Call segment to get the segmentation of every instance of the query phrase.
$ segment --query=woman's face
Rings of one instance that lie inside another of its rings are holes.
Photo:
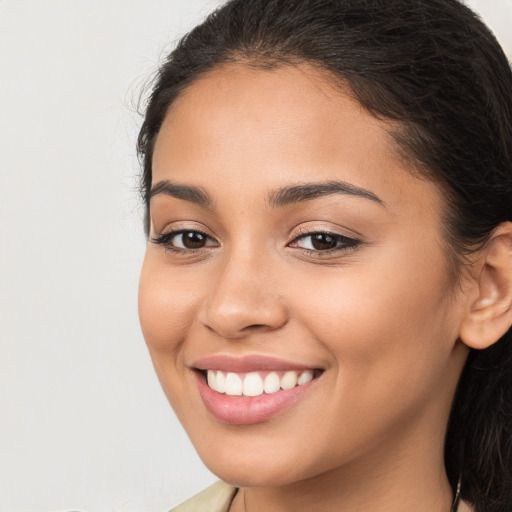
[[[414,176],[395,148],[387,125],[368,114],[355,100],[330,86],[328,79],[308,68],[286,67],[270,71],[232,65],[212,72],[191,85],[172,106],[159,133],[154,153],[151,231],[140,283],[139,309],[143,332],[163,389],[207,467],[226,481],[244,486],[282,485],[337,471],[393,463],[423,451],[421,457],[442,456],[442,440],[452,398],[466,352],[456,340],[465,306],[463,291],[449,280],[442,236],[442,198],[435,184]]]

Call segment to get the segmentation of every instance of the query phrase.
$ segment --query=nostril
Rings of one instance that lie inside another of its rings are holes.
[[[269,327],[264,324],[251,324],[253,325],[249,325],[243,328],[242,330],[255,330],[264,328]]]

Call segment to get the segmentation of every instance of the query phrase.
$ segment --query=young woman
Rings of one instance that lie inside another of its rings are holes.
[[[185,37],[159,70],[138,141],[143,164],[142,192],[147,205],[148,246],[140,283],[140,317],[144,335],[163,389],[205,464],[223,481],[175,510],[248,512],[323,511],[510,512],[512,502],[512,74],[506,58],[491,33],[469,9],[456,0],[234,0],[227,3]]]

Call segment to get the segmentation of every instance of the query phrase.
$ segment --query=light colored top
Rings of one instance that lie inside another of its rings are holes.
[[[219,481],[209,487],[171,510],[170,512],[229,512],[230,507],[238,489],[227,484],[221,481]]]
[[[228,512],[238,489],[223,482],[219,481],[183,503],[172,509],[170,512]],[[461,501],[458,508],[458,512],[472,512],[473,508],[469,506],[466,502]]]

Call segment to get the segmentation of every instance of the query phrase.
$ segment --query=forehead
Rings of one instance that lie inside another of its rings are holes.
[[[244,196],[293,183],[341,179],[370,190],[378,189],[391,199],[410,197],[414,188],[421,193],[438,193],[431,183],[415,178],[402,157],[390,132],[390,124],[375,118],[358,103],[348,89],[335,84],[331,74],[309,66],[288,66],[267,70],[232,64],[215,70],[203,76],[187,88],[170,108],[156,141],[153,162],[153,183],[168,179],[225,191],[228,183],[230,192]]]
[[[357,128],[362,128],[373,145],[378,144],[383,151],[389,151],[395,142],[388,132],[390,125],[378,120],[365,111],[352,96],[349,88],[335,83],[332,74],[309,66],[286,66],[268,70],[256,69],[243,64],[222,66],[202,76],[185,89],[170,107],[156,143],[166,139],[166,143],[175,140],[177,146],[180,134],[187,135],[190,129],[205,142],[228,136],[241,142],[246,138],[250,143],[257,137],[269,150],[279,144],[282,154],[289,147],[282,144],[297,145],[307,141],[347,148],[353,144],[358,133]],[[339,140],[337,129],[343,130],[346,140]],[[179,126],[179,134],[172,128]],[[355,137],[347,137],[352,131]],[[358,140],[359,148],[363,141]]]

